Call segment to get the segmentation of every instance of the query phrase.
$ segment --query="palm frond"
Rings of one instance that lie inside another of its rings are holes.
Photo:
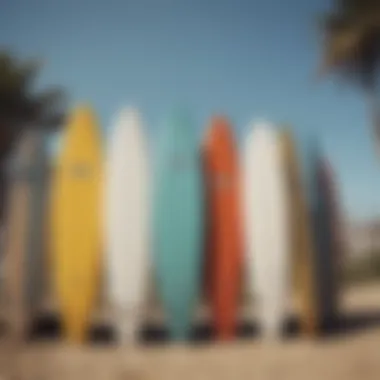
[[[322,59],[319,68],[319,76],[324,75],[330,72],[334,72],[347,80],[365,87],[371,86],[375,79],[380,61],[380,6],[378,2],[372,2],[372,0],[363,1],[351,0],[340,0],[334,10],[323,18],[322,27],[324,39],[324,46]]]
[[[60,121],[66,105],[65,96],[61,88],[55,87],[50,88],[42,92],[36,92],[34,88],[35,81],[42,67],[42,61],[37,59],[19,60],[11,52],[5,51],[0,52],[0,122],[2,126],[6,124],[10,128],[17,129],[26,125],[39,125],[44,128],[57,128],[62,125]]]

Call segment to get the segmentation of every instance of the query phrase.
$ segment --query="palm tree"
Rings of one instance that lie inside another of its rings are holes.
[[[41,69],[41,63],[34,60],[21,60],[16,57],[7,51],[0,51],[0,221],[2,216],[5,190],[4,163],[8,156],[17,137],[24,128],[42,128],[48,131],[54,131],[61,126],[64,115],[65,105],[65,98],[63,92],[60,88],[51,88],[45,91],[37,92],[34,88],[35,82]]]
[[[377,88],[378,70],[380,66],[380,0],[334,0],[334,5],[331,11],[322,16],[322,27],[324,36],[323,55],[319,74],[336,73],[344,80],[353,84],[363,90],[367,98],[373,124],[373,130],[377,147],[380,153],[380,110],[377,95]]]

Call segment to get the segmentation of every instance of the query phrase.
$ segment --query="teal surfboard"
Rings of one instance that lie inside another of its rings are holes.
[[[201,165],[199,148],[197,143],[195,127],[187,114],[178,113],[165,123],[158,140],[154,186],[153,226],[154,234],[154,257],[159,297],[163,305],[171,338],[180,340],[188,338],[191,330],[192,321],[200,290],[201,280],[203,241],[203,198]]]

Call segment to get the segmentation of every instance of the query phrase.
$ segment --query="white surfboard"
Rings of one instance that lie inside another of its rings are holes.
[[[142,126],[138,112],[134,108],[123,109],[109,139],[106,164],[105,191],[105,225],[106,237],[107,297],[111,307],[116,330],[119,340],[124,343],[135,343],[142,316],[142,311],[146,297],[147,285],[149,238],[148,214],[149,210],[148,199],[148,175],[147,158],[148,152]]]
[[[250,296],[254,298],[254,308],[264,337],[275,338],[280,336],[288,302],[288,288],[289,226],[287,219],[288,209],[285,181],[285,175],[277,133],[269,123],[261,122],[253,126],[246,137],[243,155],[243,199],[245,222],[246,252],[246,263],[248,271],[248,283]]]

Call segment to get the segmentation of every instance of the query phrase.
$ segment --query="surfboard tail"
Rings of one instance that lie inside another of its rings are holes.
[[[68,342],[73,343],[79,344],[83,343],[86,339],[87,333],[86,329],[87,325],[87,321],[83,321],[75,319],[68,321],[64,324],[63,328],[64,330],[64,334]]]
[[[218,332],[218,339],[222,341],[228,341],[232,340],[235,336],[236,330],[236,326],[235,322],[232,318],[231,320],[223,323],[216,323],[216,328]]]
[[[191,335],[191,325],[190,321],[177,319],[171,323],[169,334],[173,341],[183,341],[189,339]]]
[[[135,320],[131,320],[127,318],[124,319],[118,322],[117,331],[118,329],[118,338],[119,342],[123,345],[129,345],[137,341],[138,337],[137,324]]]
[[[139,321],[140,317],[138,313],[134,310],[120,310],[116,312],[115,318],[115,323],[118,341],[123,345],[131,345],[137,342],[139,338]]]
[[[221,288],[223,289],[219,289],[218,296],[214,301],[212,308],[212,312],[214,316],[214,321],[216,333],[219,340],[225,341],[233,339],[235,335],[237,326],[237,308],[238,304],[237,299],[237,289],[225,289]]]
[[[167,326],[170,338],[175,341],[184,341],[190,338],[192,331],[192,317],[194,308],[189,306],[194,304],[189,304],[182,302],[184,303],[178,303],[175,305],[167,305],[166,309],[167,311]]]
[[[273,312],[270,316],[266,312],[265,315],[262,319],[262,337],[263,335],[266,339],[273,340],[277,340],[281,339],[283,328],[282,318]]]

